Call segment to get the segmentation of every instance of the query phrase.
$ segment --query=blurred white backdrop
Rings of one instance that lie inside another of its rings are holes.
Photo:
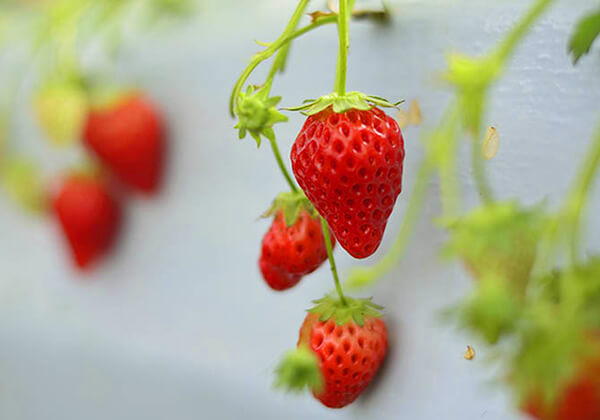
[[[194,20],[162,34],[139,39],[124,52],[112,71],[123,83],[135,79],[164,110],[171,129],[169,163],[164,191],[157,200],[130,199],[123,237],[113,257],[85,276],[72,270],[57,226],[45,220],[32,220],[4,201],[0,204],[0,417],[7,420],[122,419],[317,419],[504,420],[521,418],[513,409],[510,395],[495,383],[483,346],[439,321],[439,311],[468,292],[471,283],[460,267],[441,262],[437,252],[445,237],[430,221],[440,212],[436,182],[406,259],[374,289],[360,292],[385,305],[392,349],[379,379],[357,403],[341,411],[327,410],[309,396],[286,395],[272,390],[272,371],[281,353],[296,345],[298,330],[310,302],[331,288],[330,272],[324,267],[288,293],[274,294],[262,283],[257,266],[260,241],[270,222],[257,219],[276,194],[285,188],[267,146],[257,150],[251,138],[239,143],[227,110],[230,88],[252,53],[258,50],[252,39],[267,41],[277,37],[296,1],[224,1],[207,5]],[[546,198],[553,204],[563,196],[600,115],[600,56],[597,49],[574,69],[565,53],[568,33],[587,1],[559,2],[541,21],[511,62],[502,81],[495,87],[488,122],[498,128],[501,138],[499,155],[487,165],[500,197],[519,197],[529,204]],[[474,54],[491,48],[527,6],[527,1],[397,1],[392,25],[383,28],[364,22],[352,26],[349,83],[350,88],[395,99],[419,98],[426,128],[435,122],[450,96],[436,78],[445,66],[445,52],[454,49]],[[331,91],[337,38],[333,27],[325,27],[294,44],[287,73],[275,83],[274,92],[283,95],[286,107]],[[407,151],[405,185],[376,260],[389,248],[404,212],[421,152],[420,129],[408,128],[404,133]],[[44,143],[24,99],[17,113],[19,137],[33,149]],[[303,118],[291,114],[289,124],[277,126],[277,137],[286,157]],[[461,174],[469,204],[476,202],[469,170]],[[356,262],[337,249],[342,273]],[[474,345],[478,357],[470,363],[462,357],[467,344]],[[65,160],[57,156],[46,170],[55,171]],[[591,219],[588,232],[598,232],[600,221]],[[590,213],[600,212],[600,199],[596,195]],[[85,58],[89,66],[97,65],[94,53]],[[599,237],[590,237],[590,246],[600,247]]]

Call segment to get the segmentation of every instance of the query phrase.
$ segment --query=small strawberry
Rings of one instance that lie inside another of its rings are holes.
[[[134,188],[146,193],[154,193],[158,189],[162,172],[165,149],[164,130],[161,118],[154,106],[145,98],[138,94],[129,94],[111,98],[100,106],[92,107],[86,122],[84,134],[85,142],[121,181]]]
[[[293,145],[291,153],[292,168],[298,182],[319,213],[326,219],[341,246],[356,258],[365,258],[373,254],[380,245],[387,222],[402,187],[403,160],[405,155],[403,138],[397,123],[378,108],[363,110],[351,109],[338,114],[330,107],[309,116]]]
[[[367,387],[379,370],[386,355],[388,344],[386,327],[377,310],[382,308],[368,300],[346,298],[346,305],[337,299],[327,297],[316,302],[317,306],[310,310],[301,328],[297,350],[288,354],[278,368],[278,385],[297,391],[307,385],[312,389],[313,395],[326,406],[332,408],[341,408],[353,402]]]
[[[84,175],[71,175],[65,179],[53,202],[53,206],[70,246],[77,265],[81,268],[86,268],[111,248],[119,229],[121,220],[121,211],[119,205],[109,192],[104,182],[99,179]]]
[[[315,271],[327,258],[327,252],[322,230],[320,219],[304,195],[300,193],[283,193],[276,200],[268,214],[275,213],[275,217],[269,230],[264,236],[259,264],[263,277],[271,288],[279,291],[289,289],[298,283],[302,277]],[[331,244],[335,247],[335,241]]]

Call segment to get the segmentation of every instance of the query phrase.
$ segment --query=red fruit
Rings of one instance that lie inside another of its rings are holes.
[[[317,392],[313,391],[314,396],[326,406],[332,408],[341,408],[351,403],[364,391],[375,376],[380,367],[386,355],[388,343],[385,323],[377,317],[366,315],[362,326],[350,319],[340,325],[336,324],[335,316],[324,322],[318,320],[322,314],[315,312],[308,314],[300,330],[300,335],[298,346],[308,346],[317,356],[324,386]]]
[[[151,104],[144,98],[138,95],[124,97],[110,105],[90,111],[86,123],[84,135],[85,142],[122,182],[145,193],[154,193],[158,188],[162,172],[164,153],[164,135],[162,122],[160,116]]]
[[[54,210],[70,245],[76,264],[81,268],[87,267],[96,260],[110,248],[113,243],[119,228],[121,219],[121,213],[119,205],[109,193],[105,184],[98,179],[84,176],[73,176],[67,178],[56,196],[53,203]]]
[[[325,218],[342,247],[356,258],[365,258],[373,254],[379,246],[389,217],[402,187],[403,160],[405,155],[403,139],[398,124],[377,107],[367,111],[352,110],[337,114],[330,108],[308,117],[292,148],[291,154],[292,168],[298,182],[319,213]]]
[[[327,252],[318,216],[314,217],[305,209],[301,209],[293,224],[289,227],[286,223],[283,210],[278,210],[269,231],[264,236],[259,264],[263,277],[271,288],[279,291],[291,288],[299,282],[303,276],[312,273],[327,259]],[[335,245],[334,239],[331,245]]]
[[[541,420],[600,420],[600,363],[596,363],[589,365],[584,369],[560,391],[553,403],[545,404],[542,398],[536,395],[528,400],[524,407],[524,411],[534,418]]]

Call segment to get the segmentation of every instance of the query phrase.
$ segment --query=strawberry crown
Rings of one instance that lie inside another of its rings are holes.
[[[291,226],[295,223],[301,211],[305,210],[313,217],[317,217],[318,215],[312,204],[302,191],[298,190],[297,191],[283,192],[276,197],[271,206],[263,215],[263,217],[270,217],[277,214],[280,211],[282,211],[286,225]]]
[[[287,352],[278,365],[275,372],[276,376],[275,387],[283,389],[292,392],[301,392],[307,387],[315,392],[319,392],[323,388],[324,380],[319,366],[319,362],[318,358],[314,352],[304,345],[300,345],[297,349]]]
[[[343,325],[351,321],[362,327],[366,318],[380,318],[382,315],[379,311],[383,310],[383,307],[372,302],[372,298],[361,299],[345,297],[345,303],[337,297],[329,295],[321,299],[312,302],[316,305],[307,312],[319,315],[318,321],[325,322],[333,318],[337,325]]]
[[[306,115],[313,115],[331,107],[335,113],[343,113],[352,109],[363,110],[369,110],[377,106],[387,108],[396,107],[405,101],[403,100],[392,103],[381,97],[371,95],[367,95],[360,92],[349,92],[343,95],[334,92],[316,99],[309,99],[304,101],[303,105],[283,109],[289,111],[299,111]]]

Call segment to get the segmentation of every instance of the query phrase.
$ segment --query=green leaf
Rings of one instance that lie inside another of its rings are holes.
[[[573,55],[573,63],[576,64],[582,56],[587,54],[590,50],[595,40],[600,33],[600,10],[593,11],[584,17],[577,23],[569,41],[568,50]]]

